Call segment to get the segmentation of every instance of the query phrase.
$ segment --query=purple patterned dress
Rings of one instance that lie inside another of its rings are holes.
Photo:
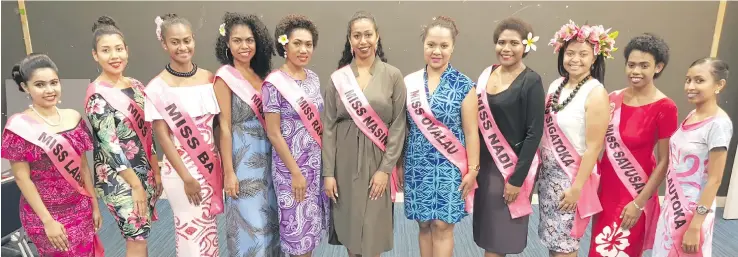
[[[322,235],[326,228],[329,204],[327,198],[322,191],[321,168],[322,170],[321,150],[319,145],[311,136],[301,121],[299,115],[288,102],[271,83],[265,82],[262,88],[263,106],[265,113],[279,113],[281,118],[281,131],[293,156],[307,182],[306,199],[299,203],[293,198],[291,184],[291,174],[279,156],[276,150],[272,147],[272,174],[278,205],[280,238],[282,250],[290,255],[301,255],[313,251],[320,241]],[[305,80],[295,80],[298,85],[317,106],[322,114],[323,108],[323,100],[320,94],[320,84],[318,76],[313,72],[306,69],[307,76]]]
[[[65,226],[69,244],[69,251],[63,252],[55,249],[47,238],[43,223],[23,196],[20,200],[20,218],[24,229],[37,248],[40,256],[67,257],[90,257],[94,256],[93,240],[95,236],[92,215],[92,199],[81,194],[66,181],[43,150],[9,130],[5,130],[2,136],[2,158],[12,161],[21,161],[28,162],[30,166],[30,177],[36,188],[42,201],[54,219]],[[69,141],[70,145],[81,155],[93,149],[89,131],[85,120],[80,120],[78,124],[72,129],[57,133]]]

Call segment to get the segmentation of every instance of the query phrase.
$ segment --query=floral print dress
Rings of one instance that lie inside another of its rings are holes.
[[[91,96],[86,104],[85,111],[92,128],[94,149],[93,153],[94,167],[94,182],[97,193],[105,203],[113,216],[124,238],[128,240],[143,240],[148,237],[151,227],[151,221],[156,220],[154,208],[156,199],[153,199],[154,193],[154,174],[141,141],[129,120],[125,118],[124,114],[112,107],[101,95],[96,93]],[[132,169],[140,180],[143,187],[146,192],[149,205],[149,212],[143,215],[139,215],[133,212],[134,206],[131,187],[119,173],[128,169]],[[143,85],[137,80],[131,79],[131,87],[120,90],[144,109],[144,95],[142,91]],[[152,154],[156,154],[154,150],[152,145]]]

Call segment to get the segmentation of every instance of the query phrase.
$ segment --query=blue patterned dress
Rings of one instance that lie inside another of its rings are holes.
[[[423,222],[434,220],[440,220],[450,224],[457,223],[468,214],[464,210],[465,204],[458,189],[461,183],[460,170],[433,146],[430,142],[422,133],[412,118],[408,114],[408,125],[409,131],[405,145],[406,149],[404,166],[405,172],[405,193],[404,197],[405,207],[405,214],[408,219],[417,220]],[[428,87],[427,72],[424,72],[425,91],[434,116],[452,131],[465,147],[465,139],[462,127],[461,110],[462,101],[474,86],[474,82],[468,77],[449,65],[442,75],[440,83],[432,95],[429,94]]]
[[[232,94],[231,116],[232,126],[233,165],[239,182],[239,190],[237,199],[226,197],[227,248],[231,256],[278,257],[283,256],[279,243],[279,224],[277,213],[277,202],[271,175],[271,145],[262,126],[255,113],[250,106],[235,94]]]

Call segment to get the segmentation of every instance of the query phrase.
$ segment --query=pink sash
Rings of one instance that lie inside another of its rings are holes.
[[[544,133],[545,137],[544,144],[554,153],[556,161],[565,172],[572,182],[575,180],[581,161],[581,157],[558,125],[556,115],[551,113],[551,94],[547,95],[544,123]],[[600,177],[595,166],[589,178],[584,185],[580,194],[580,198],[577,204],[571,235],[576,238],[581,238],[584,234],[590,219],[594,215],[602,211],[602,207],[597,195]]]
[[[465,148],[455,136],[444,124],[437,120],[433,114],[425,92],[424,70],[419,70],[405,77],[405,82],[408,96],[407,103],[408,113],[423,134],[435,148],[451,162],[460,169],[462,179],[468,172],[468,162]],[[475,183],[465,200],[465,208],[468,213],[473,212],[474,193],[478,185]]]
[[[265,122],[263,112],[263,104],[260,91],[259,93],[247,80],[243,78],[239,71],[229,65],[223,65],[216,73],[215,78],[221,78],[230,89],[253,110],[262,126],[265,128]]]
[[[668,227],[667,229],[671,234],[673,245],[668,255],[670,257],[677,257],[688,256],[703,257],[702,251],[705,237],[705,230],[701,228],[700,235],[700,242],[698,246],[698,252],[695,254],[688,254],[683,252],[682,245],[683,238],[689,226],[691,221],[695,214],[689,207],[691,202],[686,198],[683,192],[678,174],[670,166],[666,176],[667,183],[665,200],[665,204],[668,213],[667,218]],[[709,213],[704,222],[712,222]]]
[[[283,71],[277,70],[268,75],[265,81],[271,83],[282,95],[298,113],[303,124],[309,133],[318,144],[318,145],[322,147],[322,140],[323,126],[321,121],[318,107],[306,96],[304,91],[298,86],[294,80],[285,73]]]
[[[146,153],[147,158],[151,159],[153,140],[153,131],[150,122],[146,122],[144,119],[144,110],[132,99],[119,90],[113,88],[113,86],[106,82],[98,81],[98,82],[89,83],[84,104],[86,105],[93,94],[98,93],[115,109],[122,113],[126,119],[130,122],[132,127],[137,135],[143,142],[143,147]],[[131,83],[131,87],[137,87],[143,94],[145,89],[138,87],[136,83]]]
[[[96,201],[89,192],[84,189],[80,182],[82,181],[81,165],[87,165],[81,163],[82,160],[80,156],[71,145],[67,139],[58,134],[47,131],[43,125],[25,114],[16,114],[9,119],[6,128],[31,143],[43,149],[56,168],[65,180],[79,193]],[[104,248],[96,233],[93,239],[93,244],[95,255],[99,257],[104,256]]]
[[[156,77],[147,86],[148,91],[147,98],[151,101],[168,125],[172,132],[188,154],[192,159],[198,170],[205,178],[208,183],[213,187],[213,195],[210,205],[210,215],[216,215],[222,213],[224,209],[223,202],[223,181],[220,164],[214,153],[204,139],[192,117],[187,113],[182,104],[176,97],[172,97],[172,94],[167,92],[169,87],[163,79]]]
[[[638,196],[645,186],[649,178],[642,167],[626,146],[621,137],[619,128],[621,116],[621,108],[623,100],[623,89],[610,93],[610,104],[613,109],[611,112],[611,121],[606,132],[605,153],[621,181],[634,199]],[[653,245],[655,237],[655,231],[660,211],[659,201],[657,197],[651,197],[644,207],[645,220],[646,224],[645,237],[644,250],[651,249]]]
[[[332,81],[338,92],[340,98],[357,127],[382,151],[386,151],[386,146],[389,135],[389,131],[387,126],[371,106],[360,88],[351,67],[348,65],[334,72],[331,76]],[[394,203],[395,198],[398,188],[395,179],[397,176],[397,166],[392,170],[391,183],[391,198]]]
[[[478,80],[476,92],[478,99],[478,125],[488,149],[489,149],[495,164],[505,180],[506,183],[514,172],[518,161],[518,157],[502,134],[491,112],[486,94],[486,89],[487,81],[492,71],[492,66],[484,70]],[[520,195],[516,200],[508,205],[511,216],[514,219],[533,213],[529,197],[534,187],[535,179],[539,164],[539,156],[537,152],[533,159],[527,175],[521,188]]]

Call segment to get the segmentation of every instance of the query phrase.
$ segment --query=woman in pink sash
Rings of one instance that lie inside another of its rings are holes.
[[[208,160],[219,164],[219,160],[213,134],[213,120],[220,111],[212,84],[213,73],[200,68],[191,61],[195,50],[195,43],[190,24],[187,20],[174,14],[168,14],[163,17],[156,17],[157,34],[160,38],[162,47],[170,54],[170,61],[165,67],[146,87],[145,120],[153,123],[154,132],[164,153],[163,164],[161,169],[164,191],[171,206],[174,214],[176,252],[178,257],[186,257],[219,256],[216,217],[218,210],[213,206],[213,201],[222,201],[218,195],[218,191],[222,192],[222,188],[211,183],[196,163],[201,161],[201,156],[191,156],[189,151],[192,140],[185,144],[181,142],[180,136],[187,136],[191,139],[198,139],[198,145],[204,145],[210,153],[214,153],[215,160]],[[187,114],[195,124],[182,123],[188,129],[171,128],[166,120],[173,117],[178,118]],[[178,105],[168,105],[166,111],[160,111],[158,104],[152,99],[164,99],[170,102],[179,101]],[[190,125],[196,126],[202,140],[194,136]],[[220,174],[217,169],[213,173]]]
[[[591,216],[602,210],[596,195],[599,178],[595,166],[604,143],[604,138],[609,119],[608,114],[607,93],[602,83],[605,73],[605,58],[610,57],[613,50],[614,34],[610,34],[601,26],[584,25],[580,27],[570,21],[557,32],[549,45],[553,45],[558,58],[558,70],[561,77],[552,82],[549,87],[544,115],[544,136],[541,147],[542,157],[542,166],[538,182],[540,217],[538,233],[543,244],[553,257],[576,256],[579,248],[579,240],[583,235]]]
[[[281,19],[275,29],[276,49],[279,56],[285,58],[285,62],[280,68],[269,75],[262,86],[262,93],[268,138],[272,145],[272,173],[278,205],[280,242],[282,250],[292,256],[308,257],[319,243],[327,224],[328,199],[323,193],[321,186],[321,138],[322,130],[319,117],[323,109],[323,99],[320,94],[320,82],[317,74],[307,68],[318,40],[318,31],[314,23],[306,17],[299,15],[290,15]]]
[[[348,23],[345,48],[339,61],[339,70],[334,72],[332,77],[350,76],[355,83],[348,83],[344,80],[332,80],[332,84],[324,88],[325,111],[323,115],[324,127],[323,164],[324,188],[327,194],[333,201],[331,217],[330,244],[345,245],[350,257],[359,256],[374,257],[393,248],[393,206],[390,187],[390,175],[400,157],[404,143],[406,131],[405,87],[402,74],[398,69],[386,62],[377,26],[373,16],[366,12],[357,12]],[[353,108],[359,104],[366,110],[364,117],[356,119],[350,112],[358,112]],[[354,97],[346,97],[346,93],[337,87],[347,88],[357,95],[362,93],[364,101]],[[372,131],[372,125],[362,121],[369,118],[381,125]],[[368,132],[363,131],[359,126],[363,126]],[[379,141],[382,146],[378,146],[375,141]],[[350,105],[345,101],[352,101]]]
[[[278,257],[283,255],[279,243],[277,204],[271,173],[271,166],[268,159],[271,154],[271,147],[264,128],[261,95],[262,82],[271,71],[271,59],[274,53],[274,47],[272,37],[263,22],[256,15],[227,12],[224,16],[224,22],[220,26],[218,39],[216,45],[216,57],[223,66],[217,71],[214,85],[216,95],[221,112],[218,116],[220,136],[220,150],[223,158],[224,186],[227,195],[225,208],[227,229],[226,240],[229,256],[240,256],[247,255],[255,257]]]
[[[138,135],[136,116],[141,117],[143,113],[132,114],[128,107],[135,103],[139,110],[143,111],[144,105],[143,84],[136,79],[123,76],[128,60],[128,50],[122,34],[111,17],[101,16],[93,27],[95,43],[92,53],[94,58],[101,67],[102,72],[88,89],[85,111],[92,128],[95,145],[94,153],[95,183],[98,194],[106,204],[126,242],[126,256],[147,256],[147,240],[154,217],[154,208],[157,196],[161,191],[161,178],[158,172],[158,162],[154,148],[146,139],[151,137],[151,122],[144,122],[143,129],[147,134],[146,138]],[[123,101],[124,105],[116,105],[111,101]]]
[[[61,100],[61,86],[57,67],[48,56],[41,54],[30,54],[12,68],[12,78],[19,86],[19,91],[27,93],[30,103],[28,109],[9,118],[2,136],[2,158],[10,161],[12,171],[16,182],[22,193],[20,201],[20,218],[24,229],[42,257],[96,257],[95,247],[102,249],[95,231],[103,224],[94,190],[90,171],[88,167],[85,152],[93,149],[90,133],[85,122],[79,113],[71,109],[58,109],[56,105]]]
[[[727,62],[712,58],[705,58],[694,61],[687,72],[684,88],[688,101],[696,106],[685,119],[671,138],[669,144],[670,153],[669,168],[667,172],[666,194],[657,226],[652,256],[657,257],[686,256],[707,257],[712,256],[713,229],[715,220],[716,195],[722,179],[733,129],[731,119],[718,104],[718,95],[725,89],[729,72]]]
[[[454,49],[455,40],[458,32],[455,22],[450,17],[438,16],[423,30],[422,37],[426,67],[405,77],[406,88],[414,88],[407,95],[409,132],[405,146],[404,170],[405,214],[408,219],[415,220],[419,226],[418,238],[421,257],[440,256],[451,256],[454,248],[454,225],[471,212],[473,201],[466,197],[473,192],[479,167],[479,138],[477,124],[477,102],[473,80],[454,68],[449,62]],[[442,126],[446,129],[429,131]],[[415,119],[425,121],[420,123]]]
[[[500,65],[494,65],[484,70],[477,83],[480,101],[487,100],[487,106],[480,106],[480,135],[484,140],[480,152],[480,170],[477,179],[479,186],[475,193],[475,209],[473,215],[473,233],[476,244],[485,250],[485,257],[494,257],[520,253],[525,249],[527,242],[529,216],[513,217],[513,213],[520,213],[515,209],[527,208],[532,211],[529,200],[521,199],[529,202],[524,206],[511,205],[520,198],[529,199],[532,191],[538,165],[536,155],[543,131],[544,91],[540,75],[523,63],[523,59],[535,48],[532,29],[529,24],[517,18],[509,18],[500,22],[494,32],[495,52]],[[512,151],[508,153],[496,150],[502,140],[506,140]],[[517,162],[514,167],[508,156],[517,156]],[[489,135],[501,136],[496,143]],[[487,117],[483,112],[488,112],[493,117]],[[506,175],[507,169],[513,171]],[[492,133],[484,133],[488,129]],[[521,190],[525,182],[525,190]]]
[[[622,252],[632,257],[640,257],[645,249],[650,249],[653,242],[655,223],[658,216],[658,194],[654,195],[663,181],[668,163],[668,146],[669,138],[677,128],[677,107],[673,101],[656,88],[654,81],[663,71],[669,60],[669,48],[661,38],[651,34],[643,34],[633,38],[625,48],[627,88],[610,93],[611,111],[612,115],[619,115],[611,119],[610,128],[606,135],[605,151],[598,165],[601,171],[603,182],[598,195],[603,208],[593,223],[590,247],[588,256],[601,257],[622,256]],[[658,164],[653,154],[658,145]]]

